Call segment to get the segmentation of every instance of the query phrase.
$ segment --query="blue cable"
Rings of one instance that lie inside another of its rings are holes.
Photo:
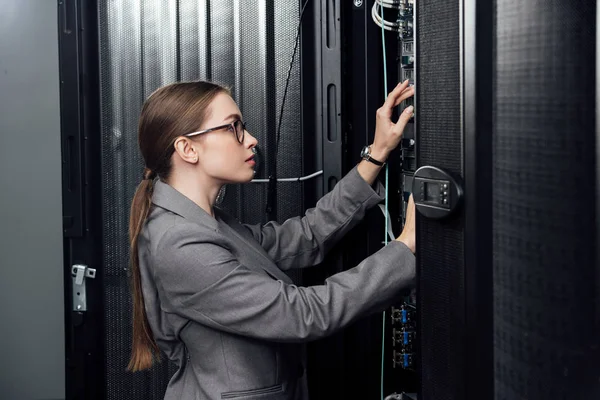
[[[388,93],[387,70],[387,61],[385,41],[384,18],[384,7],[380,3],[381,17],[382,20],[381,27],[382,44],[383,56],[384,91],[384,99],[387,100]],[[386,313],[384,310],[382,321],[382,339],[381,370],[381,400],[384,400],[384,373],[385,365],[384,361],[385,357],[385,337],[386,317]],[[386,163],[385,172],[385,223],[384,242],[386,246],[388,243],[388,239],[387,230],[389,221],[388,220],[388,194],[389,172],[389,163]]]

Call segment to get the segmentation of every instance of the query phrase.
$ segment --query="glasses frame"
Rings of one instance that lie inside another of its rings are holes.
[[[245,136],[246,128],[246,123],[238,119],[230,123],[210,128],[199,131],[193,132],[183,135],[185,137],[191,137],[223,129],[231,127],[233,133],[239,143],[243,144]],[[236,125],[240,121],[242,131],[240,139],[236,126]]]

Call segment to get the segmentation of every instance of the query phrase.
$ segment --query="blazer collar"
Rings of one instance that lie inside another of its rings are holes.
[[[156,205],[179,215],[186,219],[208,227],[218,232],[218,221],[209,214],[203,209],[187,197],[168,184],[157,179],[154,184],[152,202]]]
[[[152,203],[164,209],[168,210],[177,214],[188,220],[207,227],[221,233],[219,226],[219,221],[213,217],[191,200],[171,186],[164,182],[157,180],[154,184]],[[277,279],[280,279],[287,283],[292,283],[291,279],[273,263],[264,250],[257,244],[244,237],[243,233],[239,232],[232,226],[226,223],[230,218],[224,214],[221,214],[219,210],[215,209],[215,213],[228,227],[236,236],[264,258],[265,262],[261,264],[261,268]]]

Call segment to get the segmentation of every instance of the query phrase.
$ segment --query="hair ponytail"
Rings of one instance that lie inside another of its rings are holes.
[[[133,199],[130,213],[129,232],[131,255],[130,253],[131,275],[131,281],[133,297],[133,337],[131,358],[127,369],[133,372],[149,369],[153,364],[154,358],[160,358],[160,351],[150,328],[145,309],[142,288],[141,275],[139,263],[138,246],[138,237],[144,225],[150,211],[153,185],[149,170],[146,170],[144,178],[137,188]]]

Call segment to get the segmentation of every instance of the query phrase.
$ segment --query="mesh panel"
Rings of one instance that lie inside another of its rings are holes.
[[[258,139],[259,163],[256,174],[256,178],[264,178],[266,174],[267,157],[269,126],[273,122],[267,120],[267,109],[268,105],[267,96],[268,91],[274,88],[267,88],[267,68],[266,49],[267,45],[266,26],[240,30],[240,34],[236,39],[236,43],[239,43],[239,51],[237,63],[240,69],[240,73],[235,93],[249,125],[248,130]],[[236,197],[230,195],[226,199],[226,205],[238,204],[241,198],[247,199],[252,206],[238,211],[239,215],[252,223],[265,222],[266,185],[262,184],[256,185],[252,184],[241,187]],[[267,11],[264,3],[246,2],[241,1],[239,6],[240,10],[239,21],[245,26],[249,26],[254,21],[267,18]],[[265,24],[273,24],[272,17]],[[263,56],[257,58],[257,53]]]
[[[464,320],[464,271],[462,227],[446,221],[442,224],[423,218],[418,218],[418,261],[419,265],[418,288],[419,323],[421,346],[419,365],[421,373],[421,398],[439,400],[464,398],[463,344]],[[417,1],[417,69],[417,113],[418,135],[417,144],[419,166],[434,165],[462,176],[462,136],[460,115],[459,0],[439,0],[434,2]]]
[[[294,2],[279,4],[274,8],[268,4],[256,4],[252,2],[239,2],[236,8],[240,15],[232,20],[236,28],[236,34],[217,47],[232,46],[231,64],[235,71],[231,82],[235,97],[243,112],[250,131],[258,140],[259,163],[256,178],[267,178],[270,159],[274,154],[276,128],[290,59],[292,53],[298,18],[298,4]],[[298,54],[292,70],[283,118],[281,132],[282,137],[277,165],[279,177],[298,177],[302,175],[302,150],[301,117],[297,111],[300,107],[300,78]],[[251,223],[266,222],[265,208],[266,200],[266,184],[253,184],[240,186],[228,186],[223,207],[242,220]],[[303,210],[301,185],[294,183],[279,183],[278,188],[278,219],[282,220],[300,214]],[[255,26],[258,19],[267,21],[259,27]],[[222,81],[215,69],[215,79]],[[264,56],[268,54],[274,54],[274,59]]]
[[[496,86],[494,152],[494,263],[495,385],[496,399],[600,399],[600,360],[598,352],[599,333],[597,317],[599,269],[594,259],[595,243],[594,120],[595,108],[594,85],[595,1],[548,0],[543,2],[520,2],[497,0]]]
[[[169,363],[163,362],[148,372],[133,374],[125,372],[129,357],[131,342],[131,303],[127,277],[129,250],[127,233],[129,209],[135,189],[141,178],[143,165],[137,145],[137,122],[144,99],[158,87],[179,80],[209,79],[231,87],[251,132],[258,138],[261,154],[266,154],[267,139],[274,143],[275,125],[298,21],[298,3],[291,2],[275,7],[272,0],[261,4],[238,0],[175,0],[117,1],[102,0],[99,4],[102,135],[102,175],[104,234],[105,328],[107,400],[162,399],[169,379],[175,370]],[[279,177],[296,177],[302,175],[301,117],[299,65],[296,61],[286,102],[279,156]],[[228,186],[222,207],[247,223],[265,222],[266,185],[250,184],[242,187]],[[285,183],[278,186],[278,220],[301,214],[303,205],[301,187],[298,183]],[[259,170],[256,177],[264,177],[265,171]]]
[[[169,379],[174,370],[165,362],[148,372],[133,374],[125,372],[130,353],[131,335],[131,304],[127,274],[129,254],[128,237],[128,212],[135,189],[141,178],[142,164],[137,145],[137,121],[143,100],[153,89],[176,80],[176,6],[174,1],[155,0],[142,2],[101,2],[99,9],[101,36],[102,151],[104,242],[105,319],[106,323],[106,379],[108,399],[162,399]]]

